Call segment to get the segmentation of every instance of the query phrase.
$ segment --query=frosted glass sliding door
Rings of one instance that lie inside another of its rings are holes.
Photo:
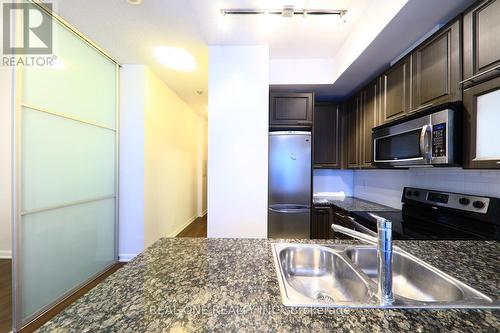
[[[15,328],[20,328],[77,288],[116,262],[117,206],[117,64],[58,20],[53,18],[53,54],[57,56],[56,66],[22,68],[17,75],[16,144],[16,197],[15,294]]]

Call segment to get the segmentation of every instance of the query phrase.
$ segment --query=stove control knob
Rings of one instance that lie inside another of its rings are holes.
[[[406,192],[407,197],[408,196],[412,196],[413,194],[413,192],[409,190]]]
[[[419,196],[420,194],[420,192],[418,191],[414,191],[413,194],[415,196]]]
[[[476,201],[474,202],[473,203],[473,207],[477,209],[481,209],[484,208],[485,205],[484,202],[480,201]]]
[[[460,198],[459,201],[460,204],[463,205],[468,205],[470,202],[471,201],[467,198]]]

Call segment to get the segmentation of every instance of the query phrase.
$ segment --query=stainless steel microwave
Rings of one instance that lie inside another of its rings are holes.
[[[449,166],[456,166],[460,164],[458,149],[460,148],[459,133],[459,110],[451,108],[435,108],[421,116],[416,115],[407,120],[401,120],[392,124],[388,124],[374,128],[372,133],[373,145],[373,156],[374,164],[378,166],[395,167]]]

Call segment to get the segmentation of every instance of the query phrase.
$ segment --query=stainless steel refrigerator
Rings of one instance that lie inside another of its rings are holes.
[[[302,131],[281,131],[269,133],[269,165],[268,238],[310,238],[310,214],[311,192],[311,133]]]

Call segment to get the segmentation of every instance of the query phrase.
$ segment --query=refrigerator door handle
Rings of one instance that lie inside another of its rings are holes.
[[[269,210],[273,212],[282,213],[288,213],[292,214],[297,213],[302,213],[310,211],[310,207],[306,205],[286,205],[288,206],[274,207],[269,207]]]

